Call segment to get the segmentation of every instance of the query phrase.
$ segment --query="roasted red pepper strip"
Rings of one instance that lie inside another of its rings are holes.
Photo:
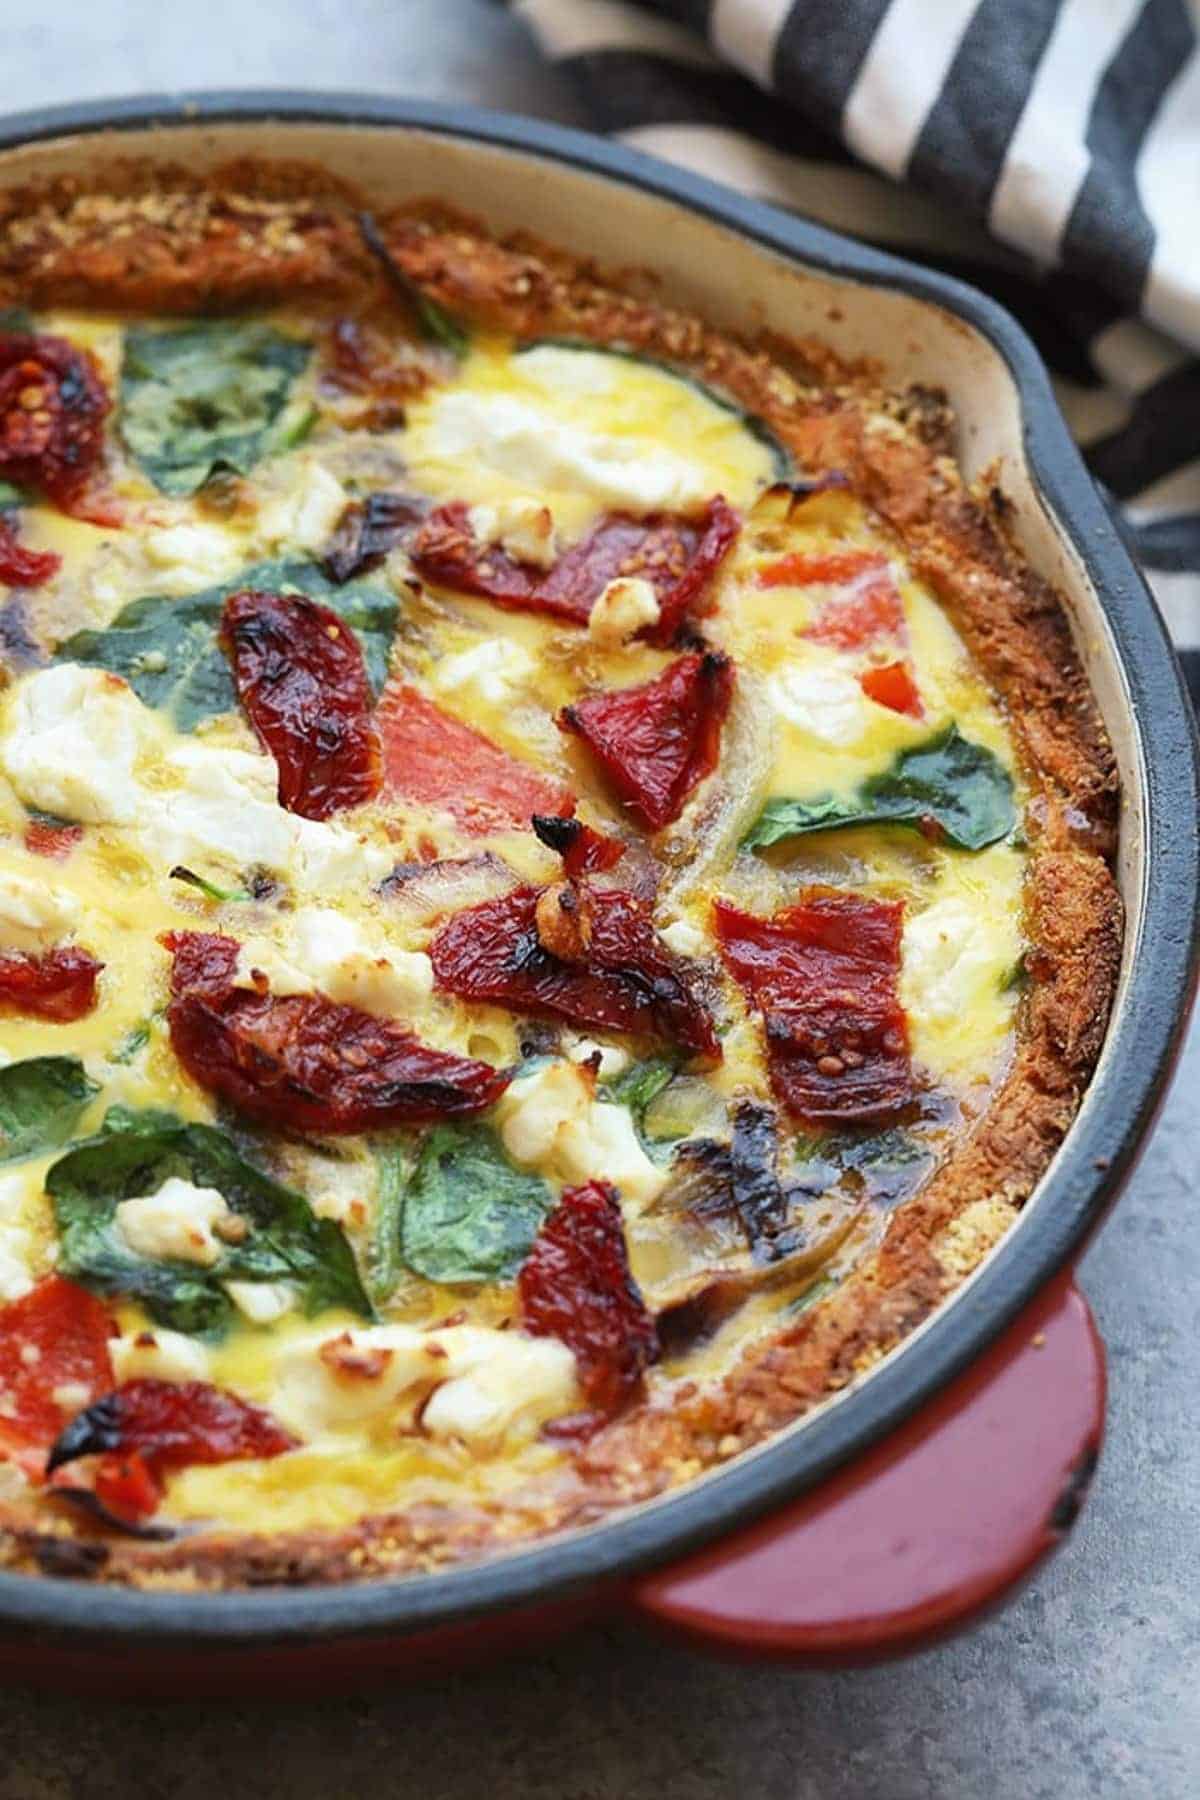
[[[41,492],[62,511],[106,525],[119,522],[115,508],[97,494],[94,483],[104,449],[104,422],[113,404],[93,356],[57,336],[0,331],[0,477]]]
[[[640,520],[619,513],[604,516],[587,536],[567,550],[548,572],[517,560],[495,545],[482,544],[474,537],[466,504],[456,502],[432,512],[412,541],[410,554],[414,564],[427,579],[447,587],[479,595],[511,609],[538,611],[584,626],[603,589],[617,577],[639,577],[654,586],[660,609],[659,621],[639,634],[651,642],[667,646],[733,544],[740,529],[740,516],[718,495],[695,520],[657,514]]]
[[[56,1275],[41,1280],[30,1292],[0,1308],[0,1390],[5,1400],[0,1415],[0,1450],[36,1478],[42,1475],[47,1453],[73,1411],[111,1388],[113,1376],[108,1345],[118,1327],[103,1304],[85,1289]],[[77,1388],[74,1404],[65,1403],[61,1396]]]
[[[410,686],[392,682],[382,696],[377,717],[382,738],[385,793],[450,812],[464,831],[475,836],[528,826],[535,813],[571,814],[576,801],[568,786],[513,757],[471,727],[447,713]]]
[[[878,551],[856,548],[826,552],[794,551],[761,568],[756,581],[762,587],[816,585],[844,585],[858,580],[865,576],[878,576],[887,571],[887,559]]]
[[[909,664],[902,660],[865,670],[860,677],[860,684],[865,694],[877,703],[901,714],[918,719],[924,716],[923,705]]]
[[[908,1105],[914,1096],[905,1016],[897,994],[903,906],[830,890],[809,889],[798,903],[768,919],[757,918],[721,901],[714,903],[716,930],[726,964],[752,1004],[764,1017],[768,1060],[774,1089],[781,1104],[800,1120],[817,1125],[882,1119]]]
[[[721,730],[731,702],[734,684],[734,666],[724,654],[692,652],[680,658],[653,680],[632,688],[591,695],[559,713],[559,727],[580,737],[595,756],[612,791],[647,830],[656,831],[677,819],[692,791],[718,764]]]
[[[192,1078],[251,1117],[292,1131],[339,1134],[473,1114],[494,1103],[511,1077],[483,1062],[432,1049],[399,1024],[317,995],[274,996],[233,986],[239,946],[235,940],[218,934],[170,933],[161,941],[175,954],[168,1019],[173,1050]]]
[[[240,701],[257,735],[277,764],[280,803],[288,810],[315,821],[370,799],[379,791],[382,775],[380,739],[372,717],[373,702],[360,647],[352,629],[335,611],[301,595],[244,590],[228,596],[223,609],[222,640],[229,656]]]
[[[85,951],[73,946],[62,946],[37,955],[15,952],[0,953],[0,1011],[8,1010],[57,1022],[72,1022],[86,1015],[95,1006],[97,979],[104,965]]]
[[[631,1273],[617,1191],[607,1182],[595,1181],[563,1191],[559,1204],[543,1224],[517,1279],[523,1328],[532,1335],[557,1337],[575,1354],[579,1384],[588,1403],[600,1416],[612,1415],[641,1392],[645,1369],[658,1358],[658,1341],[654,1322]]]
[[[859,649],[881,638],[903,639],[905,624],[903,605],[886,557],[880,552],[861,549],[824,553],[793,552],[759,571],[758,584],[764,587],[822,585],[841,587],[844,591],[825,603],[805,635],[810,639],[844,650]]]
[[[429,946],[438,988],[467,999],[500,1003],[517,1012],[565,1017],[575,1023],[638,1034],[718,1060],[720,1049],[709,1012],[657,934],[646,902],[619,889],[580,890],[587,918],[577,961],[547,949],[539,932],[539,903],[558,890],[525,887],[454,914],[439,930]]]
[[[576,818],[537,814],[531,819],[533,830],[542,843],[561,857],[564,873],[572,880],[613,867],[622,857],[626,847],[621,841],[593,828]]]
[[[52,822],[46,819],[32,818],[26,826],[24,834],[24,847],[32,853],[56,860],[64,860],[83,838],[83,827],[77,824]]]
[[[12,587],[31,588],[39,586],[57,572],[63,559],[58,553],[50,551],[38,552],[21,544],[10,521],[0,514],[0,581]]]
[[[205,1382],[176,1383],[143,1378],[125,1384],[81,1410],[58,1435],[46,1460],[48,1474],[84,1456],[99,1455],[105,1459],[97,1473],[95,1489],[98,1498],[120,1516],[140,1518],[155,1510],[161,1491],[161,1477],[166,1470],[193,1465],[276,1457],[298,1444],[267,1412]]]

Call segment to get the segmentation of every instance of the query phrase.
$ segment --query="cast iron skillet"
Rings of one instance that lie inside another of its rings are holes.
[[[19,1675],[22,1653],[56,1645],[81,1653],[130,1655],[146,1668],[157,1654],[196,1656],[365,1644],[467,1632],[496,1646],[518,1636],[521,1619],[563,1617],[636,1574],[663,1565],[779,1508],[888,1435],[975,1364],[1070,1260],[1122,1186],[1156,1112],[1181,1040],[1195,979],[1200,918],[1200,786],[1194,721],[1163,624],[1070,439],[1037,354],[1017,324],[994,302],[956,281],[872,250],[636,153],[561,127],[469,109],[351,95],[257,92],[143,97],[30,112],[0,122],[0,154],[26,144],[97,133],[162,128],[162,155],[171,157],[170,128],[201,123],[272,121],[406,128],[545,158],[670,200],[807,269],[907,294],[954,314],[987,339],[1005,362],[1022,402],[1025,455],[1035,483],[1084,565],[1103,607],[1123,668],[1141,772],[1145,846],[1142,940],[1086,1103],[1028,1212],[957,1302],[950,1304],[855,1391],[744,1459],[671,1496],[603,1523],[476,1565],[364,1586],[203,1594],[133,1592],[72,1580],[0,1575],[0,1641]]]

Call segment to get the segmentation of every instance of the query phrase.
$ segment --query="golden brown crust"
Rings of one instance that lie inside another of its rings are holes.
[[[549,1531],[588,1524],[620,1506],[648,1499],[758,1443],[861,1374],[923,1320],[980,1259],[1036,1184],[1073,1118],[1102,1042],[1121,952],[1121,908],[1107,860],[1115,838],[1117,787],[1114,759],[1057,597],[1014,553],[999,496],[972,497],[946,455],[949,417],[940,395],[884,392],[868,365],[847,367],[819,343],[740,342],[643,296],[632,277],[616,289],[590,269],[524,238],[498,243],[471,222],[428,205],[380,221],[392,254],[413,279],[454,312],[524,337],[565,335],[644,350],[696,374],[760,415],[808,471],[841,470],[896,534],[913,565],[947,608],[1007,710],[1035,797],[1026,824],[1033,843],[1027,905],[1030,980],[1014,1062],[988,1109],[955,1153],[893,1218],[883,1242],[832,1295],[774,1338],[753,1346],[727,1380],[711,1389],[675,1389],[670,1408],[639,1407],[578,1453],[566,1474],[491,1506],[417,1507],[336,1533],[254,1538],[217,1533],[163,1545],[101,1542],[73,1524],[74,1538],[52,1536],[16,1508],[0,1514],[11,1566],[149,1585],[226,1586],[340,1581],[467,1560]],[[377,305],[386,292],[354,226],[353,197],[296,170],[241,167],[206,183],[130,170],[123,193],[88,194],[71,184],[11,202],[0,214],[0,297],[162,310],[231,307],[295,296]]]

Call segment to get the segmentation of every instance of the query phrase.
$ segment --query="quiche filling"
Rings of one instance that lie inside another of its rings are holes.
[[[723,1384],[779,1334],[809,1331],[974,1132],[1012,1073],[1037,960],[1029,929],[1030,830],[1043,790],[999,694],[899,531],[848,472],[807,463],[766,420],[677,358],[461,314],[419,287],[361,314],[319,298],[221,317],[32,310],[0,320],[0,1028],[0,1486],[49,1530],[168,1544],[210,1532],[342,1532],[380,1514],[516,1506],[567,1481],[636,1415],[668,1417]],[[1014,1212],[997,1175],[985,1248]]]

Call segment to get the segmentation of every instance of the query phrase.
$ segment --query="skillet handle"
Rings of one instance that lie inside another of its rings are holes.
[[[713,1652],[817,1667],[864,1663],[914,1650],[954,1631],[997,1602],[1064,1538],[1083,1504],[1102,1440],[1106,1385],[1103,1347],[1087,1304],[1066,1271],[1036,1298],[985,1356],[881,1444],[779,1514],[635,1584],[629,1597],[636,1616]]]

